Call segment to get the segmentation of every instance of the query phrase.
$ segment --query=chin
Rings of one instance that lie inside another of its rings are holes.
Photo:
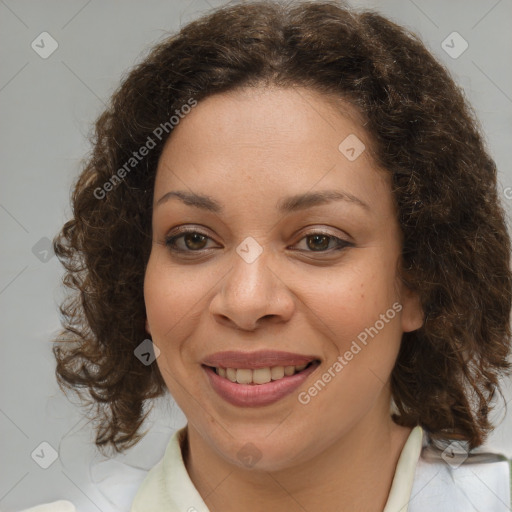
[[[224,458],[228,463],[239,467],[243,470],[273,472],[283,470],[293,467],[300,463],[305,462],[307,458],[304,453],[304,445],[302,441],[281,435],[269,436],[266,432],[272,432],[272,429],[265,429],[264,433],[260,430],[258,435],[252,436],[247,434],[238,436],[233,432],[233,437],[225,443],[218,444],[216,449]]]

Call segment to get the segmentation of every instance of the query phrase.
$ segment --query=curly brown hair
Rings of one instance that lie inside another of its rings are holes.
[[[147,400],[164,394],[167,388],[156,364],[142,365],[133,352],[146,337],[143,281],[152,243],[151,222],[153,188],[158,160],[167,137],[155,138],[155,129],[189,101],[246,86],[273,85],[284,87],[303,86],[349,102],[357,108],[372,139],[371,154],[377,164],[392,173],[392,188],[404,241],[400,274],[404,282],[419,294],[425,315],[424,325],[416,331],[405,333],[390,381],[396,411],[392,419],[403,426],[421,425],[435,439],[466,439],[471,449],[481,444],[493,427],[488,418],[500,375],[509,373],[511,289],[510,241],[497,192],[497,169],[486,149],[476,116],[445,68],[435,60],[417,36],[371,10],[355,10],[337,1],[301,2],[285,5],[267,0],[224,6],[186,25],[178,33],[158,43],[123,80],[95,125],[92,148],[72,192],[73,216],[54,239],[54,250],[66,270],[63,283],[73,291],[61,305],[63,331],[52,341],[59,387],[72,389],[93,408],[97,422],[96,444],[100,451],[111,445],[118,453],[134,445],[145,435],[138,432],[148,413],[143,410]],[[150,137],[157,145],[128,172],[126,164]]]

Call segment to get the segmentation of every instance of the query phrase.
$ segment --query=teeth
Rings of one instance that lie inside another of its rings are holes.
[[[295,367],[293,366],[285,366],[284,369],[284,373],[286,376],[290,376],[294,374],[295,372]]]
[[[252,382],[253,378],[252,374],[252,370],[248,369],[237,369],[236,372],[236,382],[240,384],[248,384]]]
[[[283,377],[284,377],[284,367],[280,366],[276,367],[272,367],[270,371],[271,371],[271,379],[273,380],[277,380]]]
[[[216,373],[220,376],[226,378],[232,382],[235,382],[241,384],[263,384],[283,378],[285,376],[290,376],[305,369],[308,364],[304,364],[297,366],[281,366],[260,368],[252,370],[253,369],[215,368]]]
[[[256,384],[262,384],[267,383],[271,381],[271,369],[267,367],[267,368],[256,369],[252,371],[252,381]]]

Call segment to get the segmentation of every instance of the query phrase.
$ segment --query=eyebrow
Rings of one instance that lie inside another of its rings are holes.
[[[277,210],[282,213],[290,213],[316,206],[326,204],[335,201],[345,201],[359,206],[370,212],[369,205],[350,193],[331,190],[318,191],[318,192],[298,194],[281,199],[276,206]],[[222,213],[224,209],[222,205],[210,196],[182,191],[172,191],[165,194],[156,202],[155,207],[160,205],[174,198],[181,200],[184,204],[215,213]]]

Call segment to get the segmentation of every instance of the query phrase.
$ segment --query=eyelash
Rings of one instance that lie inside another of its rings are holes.
[[[165,244],[169,249],[170,251],[178,253],[190,253],[188,254],[200,253],[203,251],[207,251],[208,249],[191,250],[189,249],[180,249],[176,247],[176,240],[177,240],[183,237],[187,234],[198,234],[211,240],[211,237],[196,229],[188,229],[184,228],[179,233],[165,238]],[[332,253],[334,251],[340,251],[353,245],[352,243],[325,232],[319,231],[312,231],[303,236],[299,241],[299,242],[308,237],[318,235],[327,237],[335,241],[337,245],[336,247],[330,249],[317,251],[307,250],[304,252],[326,254]]]

